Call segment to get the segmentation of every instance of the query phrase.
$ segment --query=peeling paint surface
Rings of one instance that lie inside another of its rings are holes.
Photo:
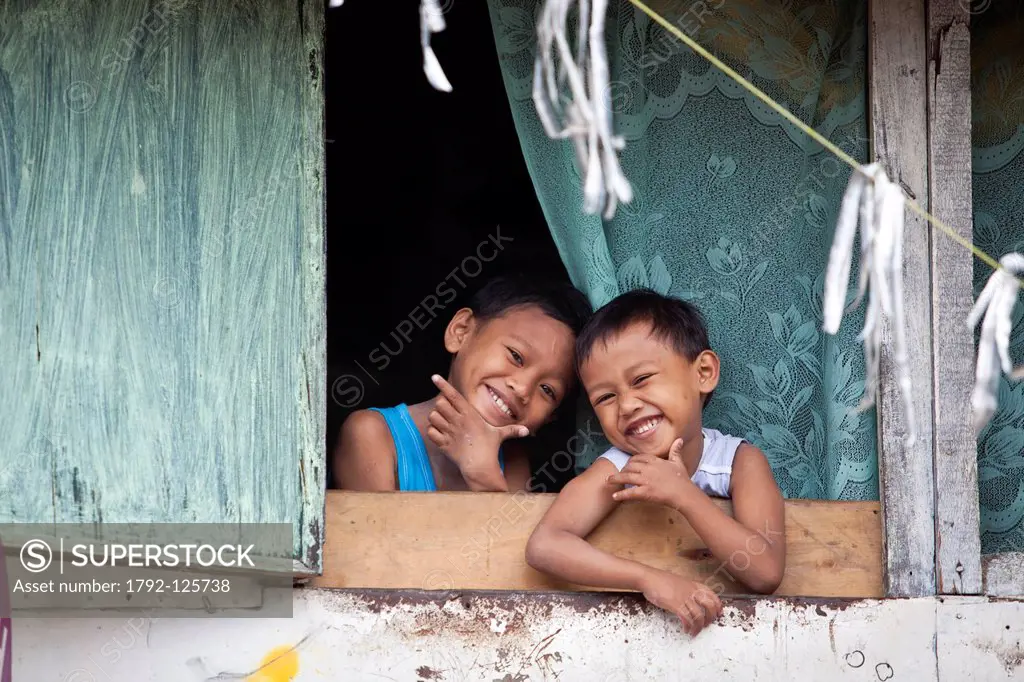
[[[904,681],[909,682],[1024,679],[1019,659],[1024,606],[1016,602],[977,600],[971,598],[851,601],[778,599],[728,600],[722,618],[693,639],[682,633],[677,620],[631,595],[385,593],[365,594],[297,588],[292,619],[155,619],[133,629],[140,634],[128,638],[124,619],[24,619],[16,623],[15,679],[121,682],[311,682],[315,680],[380,681],[622,682],[632,680],[768,681],[813,680]],[[280,668],[255,669],[283,651]],[[65,643],[61,656],[52,656],[54,641]]]
[[[992,601],[986,598],[965,598],[946,599],[938,606],[936,643],[940,678],[944,680],[1013,680],[1024,681],[1024,601]]]

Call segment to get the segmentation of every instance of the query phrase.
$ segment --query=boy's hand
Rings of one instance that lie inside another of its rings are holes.
[[[429,416],[430,426],[427,433],[431,440],[455,462],[471,487],[478,486],[487,490],[507,490],[507,484],[498,462],[498,451],[502,442],[510,438],[528,436],[529,432],[525,426],[515,425],[496,427],[486,422],[476,409],[453,387],[439,375],[431,378],[442,394],[437,400]]]
[[[664,570],[652,571],[649,577],[644,580],[643,595],[649,602],[679,616],[679,620],[683,622],[683,632],[692,637],[715,621],[722,612],[722,602],[710,587],[686,579]]]
[[[683,624],[683,631],[694,637],[705,627],[718,618],[722,610],[722,604],[715,592],[705,585],[665,571],[653,571],[645,580],[642,587],[645,598],[654,605],[678,616]]]
[[[621,471],[608,477],[608,483],[619,485],[632,484],[634,487],[617,491],[612,495],[616,501],[633,500],[641,500],[653,502],[675,508],[679,507],[679,502],[696,489],[683,462],[682,451],[684,441],[680,438],[674,442],[666,459],[650,455],[637,455],[632,457]]]

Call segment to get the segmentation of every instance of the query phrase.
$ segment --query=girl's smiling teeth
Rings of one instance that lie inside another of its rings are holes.
[[[503,413],[511,420],[515,420],[515,414],[512,410],[498,394],[488,386],[487,387],[488,392],[493,402],[498,408]]]
[[[644,437],[657,428],[662,420],[660,415],[655,417],[651,417],[635,423],[626,429],[625,435],[628,436]]]

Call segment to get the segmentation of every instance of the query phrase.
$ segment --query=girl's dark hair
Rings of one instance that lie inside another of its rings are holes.
[[[506,275],[497,277],[489,281],[475,293],[467,305],[479,319],[486,320],[501,316],[513,308],[528,305],[536,305],[548,316],[565,324],[578,336],[592,313],[592,307],[584,294],[567,282],[549,279],[533,275]]]

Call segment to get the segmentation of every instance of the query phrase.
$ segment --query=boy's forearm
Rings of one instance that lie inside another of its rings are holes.
[[[531,537],[527,550],[528,564],[538,570],[577,585],[639,591],[644,591],[644,580],[654,569],[637,562],[618,557],[593,547],[584,539],[565,531],[551,531],[541,530]]]
[[[713,556],[723,563],[728,573],[749,588],[758,592],[773,592],[781,580],[782,567],[779,555],[769,543],[782,542],[784,538],[769,538],[748,528],[723,511],[705,493],[701,492],[680,501],[674,506],[687,520],[696,532],[706,543]]]

